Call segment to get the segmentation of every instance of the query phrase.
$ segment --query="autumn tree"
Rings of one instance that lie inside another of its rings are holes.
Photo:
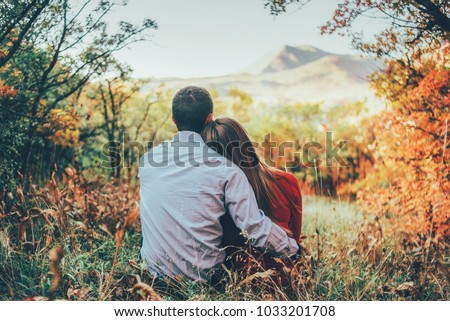
[[[450,142],[448,135],[449,112],[450,56],[449,44],[450,38],[450,2],[445,0],[405,0],[399,1],[345,0],[340,3],[333,16],[322,28],[323,33],[335,33],[352,36],[354,46],[362,51],[385,59],[386,66],[384,70],[373,75],[371,80],[378,95],[388,102],[385,111],[374,118],[377,124],[374,129],[376,140],[374,148],[374,171],[366,178],[367,188],[359,193],[359,200],[362,206],[379,217],[395,217],[401,224],[395,225],[413,245],[426,245],[426,249],[432,245],[439,248],[449,241],[450,233],[450,188],[449,152]],[[370,16],[375,19],[385,19],[386,28],[371,38],[365,38],[362,31],[354,29],[355,21],[364,16]],[[295,3],[307,4],[299,0],[289,1],[268,1],[267,4],[273,14],[279,14],[285,11],[288,5]]]
[[[384,73],[375,75],[373,81],[379,94],[388,98],[391,104],[385,112],[379,116],[377,129],[376,156],[378,166],[368,180],[380,181],[378,177],[389,177],[387,186],[379,188],[367,188],[359,192],[360,204],[383,217],[389,213],[396,213],[400,223],[397,229],[406,235],[416,232],[420,233],[422,240],[430,240],[436,244],[443,239],[449,240],[450,234],[450,152],[449,128],[450,116],[450,49],[448,45],[434,55],[424,56],[415,61],[415,74],[410,74],[398,61],[391,61]]]
[[[84,116],[81,122],[80,135],[81,146],[76,161],[76,167],[80,172],[87,171],[112,177],[116,183],[126,182],[131,184],[136,178],[140,157],[153,146],[172,137],[176,131],[176,127],[169,121],[171,114],[171,100],[174,93],[163,85],[153,87],[148,80],[133,79],[129,73],[129,69],[121,67],[122,73],[118,70],[101,80],[86,86],[79,98],[80,111]]]
[[[88,82],[106,71],[113,54],[131,44],[148,38],[148,31],[157,27],[155,21],[147,19],[140,26],[122,21],[112,33],[106,17],[120,4],[110,1],[85,0],[77,4],[66,0],[36,1],[5,1],[0,8],[6,13],[1,25],[2,35],[0,47],[4,61],[0,73],[0,79],[7,85],[18,90],[14,99],[1,105],[1,121],[22,124],[15,127],[18,135],[26,135],[22,146],[17,150],[21,163],[19,170],[26,178],[30,171],[30,166],[35,166],[36,155],[39,155],[45,142],[39,134],[39,127],[48,121],[53,110],[58,109],[64,110],[72,102],[76,103],[76,97]],[[27,6],[35,2],[41,10]]]
[[[99,128],[104,132],[108,142],[104,145],[107,156],[111,159],[110,167],[115,178],[120,179],[122,163],[120,150],[120,146],[126,131],[126,127],[124,119],[124,109],[129,100],[139,93],[145,82],[131,79],[131,69],[114,62],[116,66],[115,75],[98,81],[97,83],[92,85],[93,89],[88,92],[88,97],[94,109],[102,115],[103,120]],[[114,156],[119,154],[119,157]]]
[[[148,89],[148,92],[143,93],[133,100],[133,102],[126,107],[125,113],[129,114],[133,113],[135,117],[128,117],[126,124],[127,128],[127,134],[124,138],[124,154],[123,165],[127,170],[127,182],[131,183],[134,178],[136,178],[138,172],[139,160],[148,150],[165,140],[171,139],[176,132],[176,127],[170,119],[172,115],[171,103],[174,93],[172,90],[168,90],[163,84],[154,88]]]

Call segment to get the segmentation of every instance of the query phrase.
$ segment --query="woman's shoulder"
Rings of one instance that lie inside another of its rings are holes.
[[[289,172],[283,171],[276,169],[274,169],[273,172],[275,177],[281,181],[279,182],[283,182],[283,181],[292,185],[298,185],[298,181],[295,175]]]
[[[283,192],[282,194],[286,196],[291,199],[297,204],[301,201],[301,190],[300,185],[295,175],[289,172],[279,171],[281,170],[274,170],[274,176],[277,181],[277,185]]]

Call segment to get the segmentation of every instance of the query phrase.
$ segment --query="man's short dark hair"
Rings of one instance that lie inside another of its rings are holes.
[[[172,101],[172,113],[177,127],[179,131],[188,130],[200,133],[205,125],[208,115],[213,112],[213,102],[210,93],[204,88],[193,86],[187,86],[177,92]]]

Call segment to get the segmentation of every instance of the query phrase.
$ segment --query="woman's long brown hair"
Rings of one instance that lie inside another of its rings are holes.
[[[202,133],[202,136],[206,144],[227,158],[240,167],[247,177],[255,193],[259,208],[263,210],[266,215],[273,220],[272,212],[275,204],[277,204],[277,200],[273,194],[273,189],[274,183],[289,201],[292,207],[297,206],[281,187],[275,176],[275,169],[271,168],[261,160],[254,147],[245,128],[241,124],[235,120],[227,117],[220,117],[206,125]]]

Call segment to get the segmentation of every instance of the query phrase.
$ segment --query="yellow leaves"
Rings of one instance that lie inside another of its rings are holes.
[[[54,143],[63,147],[76,147],[79,141],[80,129],[79,131],[81,118],[75,108],[71,108],[67,110],[58,109],[54,109],[50,111],[45,123],[38,128],[38,132],[44,135],[49,137]]]
[[[64,112],[63,111],[63,110],[56,108],[58,109],[54,109],[50,111],[50,115],[52,115],[56,116]]]
[[[12,75],[16,78],[22,77],[23,76],[22,72],[18,69],[14,69],[13,73]]]

